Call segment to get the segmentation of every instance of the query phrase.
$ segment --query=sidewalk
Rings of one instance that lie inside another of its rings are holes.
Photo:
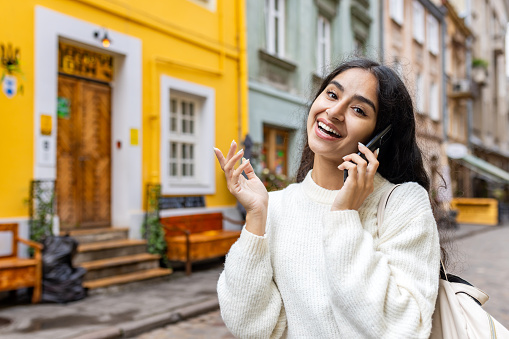
[[[153,283],[147,282],[141,283],[136,286],[116,292],[93,295],[82,300],[66,304],[41,304],[35,305],[27,304],[4,307],[0,307],[0,337],[8,339],[34,338],[41,339],[129,338],[152,329],[215,310],[219,307],[217,299],[216,284],[223,266],[219,263],[204,271],[198,271],[187,277],[181,272],[177,272],[169,277]],[[2,326],[5,319],[10,320],[10,325]]]
[[[203,271],[197,271],[187,278],[182,272],[178,272],[156,283],[143,283],[131,288],[88,297],[83,300],[63,305],[56,304],[22,305],[0,307],[0,337],[12,339],[24,338],[53,339],[69,339],[130,338],[147,331],[218,309],[216,289],[217,280],[223,266],[219,263]],[[447,232],[451,240],[460,239],[496,229],[503,226],[460,225],[458,229]],[[3,326],[5,319],[11,323]]]

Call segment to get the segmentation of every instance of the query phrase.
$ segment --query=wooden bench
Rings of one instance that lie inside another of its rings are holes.
[[[8,232],[12,233],[12,250],[11,254],[0,256],[0,291],[9,291],[22,288],[33,287],[32,303],[36,303],[40,301],[41,297],[42,263],[41,250],[44,249],[42,245],[33,241],[23,239],[18,236],[18,224],[0,224],[0,232]],[[35,249],[33,259],[18,258],[18,241]]]
[[[192,263],[201,260],[220,257],[226,255],[233,243],[237,240],[240,235],[240,231],[231,231],[223,230],[223,219],[238,225],[243,225],[244,221],[236,221],[222,215],[222,213],[211,213],[209,214],[204,214],[180,216],[160,218],[160,221],[165,231],[165,239],[168,247],[167,252],[168,259],[172,261],[181,261],[186,263],[186,275],[191,274],[191,267]]]

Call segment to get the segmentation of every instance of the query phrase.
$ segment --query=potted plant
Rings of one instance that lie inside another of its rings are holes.
[[[480,85],[484,85],[486,82],[488,74],[488,63],[486,60],[479,58],[474,58],[472,62],[472,80]]]

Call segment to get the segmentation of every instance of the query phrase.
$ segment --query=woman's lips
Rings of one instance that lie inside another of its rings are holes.
[[[334,137],[328,134],[321,130],[318,126],[318,122],[315,122],[314,126],[315,134],[320,138],[326,140],[335,141],[341,138],[335,137]]]

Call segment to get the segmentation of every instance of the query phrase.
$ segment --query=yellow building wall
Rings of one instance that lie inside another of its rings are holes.
[[[162,74],[214,88],[216,95],[216,147],[226,151],[233,139],[237,140],[247,133],[247,74],[245,41],[244,0],[217,0],[216,10],[212,11],[187,0],[151,1],[147,7],[147,1],[139,0],[110,1],[101,0],[25,0],[18,2],[0,2],[0,44],[11,44],[21,52],[24,92],[10,99],[0,92],[0,160],[0,218],[20,217],[28,215],[27,201],[30,181],[33,177],[34,160],[34,32],[35,6],[39,5],[102,27],[138,38],[142,41],[143,121],[142,140],[143,163],[142,167],[143,183],[160,181],[160,148],[160,90],[159,79]],[[222,206],[235,204],[235,200],[227,190],[223,173],[217,163],[214,169],[216,176],[216,194],[206,197],[206,206]]]

